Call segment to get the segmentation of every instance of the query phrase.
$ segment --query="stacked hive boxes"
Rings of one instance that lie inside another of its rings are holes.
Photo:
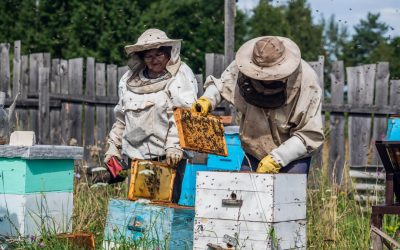
[[[224,249],[232,247],[236,249],[306,249],[306,174],[279,174],[275,175],[251,173],[217,172],[197,172],[197,183],[194,231],[194,249],[207,249],[207,246]]]
[[[43,229],[53,232],[66,232],[71,230],[71,218],[73,207],[73,189],[74,167],[74,159],[82,159],[83,155],[83,147],[77,147],[39,145],[31,146],[16,146],[0,145],[0,191],[2,194],[0,198],[0,235],[18,236],[35,235],[40,234]]]

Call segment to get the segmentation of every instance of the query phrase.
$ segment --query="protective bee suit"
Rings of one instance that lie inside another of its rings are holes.
[[[236,60],[231,63],[223,73],[220,79],[210,76],[206,79],[205,86],[206,90],[203,96],[197,101],[208,100],[212,109],[220,102],[222,98],[234,105],[241,114],[240,127],[239,133],[243,149],[250,158],[257,164],[265,158],[276,166],[270,173],[276,173],[298,159],[306,158],[323,143],[324,138],[322,126],[321,107],[321,100],[322,92],[319,86],[317,76],[313,69],[300,57],[300,51],[296,44],[289,39],[281,37],[258,37],[247,42],[237,51]]]
[[[186,162],[182,157],[183,151],[180,145],[176,126],[173,115],[173,107],[190,108],[197,98],[197,82],[191,69],[184,63],[180,59],[181,40],[169,39],[164,32],[157,29],[149,29],[140,36],[136,44],[125,46],[125,50],[130,58],[128,63],[129,69],[122,77],[119,83],[119,101],[114,110],[116,120],[109,134],[109,149],[106,154],[122,157],[121,154],[131,159],[147,159],[163,161],[175,156],[179,158],[177,162],[177,178],[178,182],[182,181],[184,169]],[[151,78],[146,75],[146,65],[144,60],[140,57],[140,53],[154,49],[164,48],[170,47],[170,57],[163,74],[156,78]],[[176,203],[179,197],[175,197]]]
[[[138,44],[124,47],[126,51],[131,57],[129,64],[130,69],[123,75],[119,83],[120,89],[120,99],[114,110],[116,118],[116,120],[109,134],[109,142],[116,146],[116,148],[122,148],[122,154],[126,155],[132,159],[148,159],[165,155],[165,151],[169,148],[181,150],[175,122],[173,116],[173,107],[179,107],[188,108],[193,104],[197,97],[197,83],[194,75],[191,69],[184,63],[180,59],[180,48],[181,44],[180,40],[164,39],[160,39],[160,33],[165,34],[164,32],[154,29],[145,32],[138,40]],[[138,56],[133,53],[159,47],[161,46],[172,46],[171,57],[166,68],[168,73],[161,77],[156,79],[148,79],[143,76],[144,65]]]

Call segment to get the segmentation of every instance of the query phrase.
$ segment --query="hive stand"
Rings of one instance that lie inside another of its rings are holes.
[[[374,250],[379,250],[383,249],[383,243],[391,250],[393,246],[400,249],[400,244],[383,232],[382,231],[383,217],[385,214],[400,215],[400,205],[399,201],[400,197],[400,141],[376,141],[376,147],[385,169],[386,173],[385,202],[384,204],[372,206],[371,223],[371,235],[373,247]]]

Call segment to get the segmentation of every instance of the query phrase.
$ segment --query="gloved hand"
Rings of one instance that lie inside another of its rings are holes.
[[[193,104],[191,110],[193,111],[191,112],[196,112],[202,114],[200,115],[206,116],[209,112],[212,106],[210,100],[207,98],[202,96]]]
[[[260,162],[256,171],[258,173],[266,173],[275,174],[279,173],[279,171],[281,167],[271,156],[267,155],[267,156],[263,158]]]
[[[179,161],[183,158],[183,151],[179,149],[175,148],[168,148],[166,151],[166,161],[169,166],[172,167],[177,165]]]
[[[113,156],[118,157],[116,158],[120,159],[122,158],[120,152],[116,146],[112,143],[109,143],[109,145],[108,149],[105,154],[105,157],[103,162],[107,164],[107,163],[111,158]]]

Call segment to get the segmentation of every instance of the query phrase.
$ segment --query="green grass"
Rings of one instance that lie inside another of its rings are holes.
[[[353,192],[352,188],[344,189],[338,189],[328,184],[326,166],[321,170],[313,170],[309,179],[314,181],[309,184],[307,206],[307,249],[370,249],[370,210],[364,208],[352,198]],[[125,182],[108,186],[102,186],[94,188],[89,188],[84,177],[79,180],[76,180],[74,190],[74,201],[73,226],[74,232],[87,232],[95,234],[96,248],[101,249],[103,239],[103,235],[107,212],[108,200],[111,198],[126,198],[127,190],[127,186]],[[67,245],[65,241],[61,241],[56,238],[54,234],[48,232],[44,232],[42,238],[31,241],[31,239],[22,240],[13,242],[12,246],[18,249],[74,249],[72,245]],[[386,216],[384,220],[384,230],[394,238],[400,227],[400,219],[395,216]],[[154,243],[145,240],[134,245],[125,244],[122,249],[133,249],[138,246],[143,248]]]

